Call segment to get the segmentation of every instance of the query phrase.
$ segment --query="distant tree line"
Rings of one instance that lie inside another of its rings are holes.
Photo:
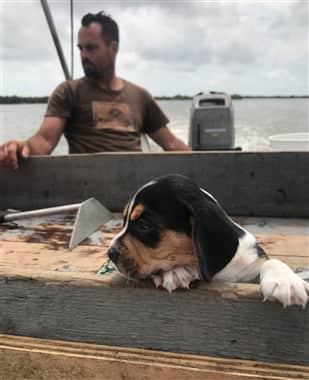
[[[159,96],[155,98],[158,100],[190,100],[194,97],[186,95],[185,95],[177,95],[173,96]]]
[[[23,97],[17,96],[13,95],[15,96],[0,96],[0,104],[24,104],[43,103],[47,103],[48,99],[48,97],[47,96],[41,97]]]
[[[14,95],[15,96],[0,96],[0,104],[23,104],[44,103],[48,103],[48,96],[40,97],[22,97]],[[272,96],[256,95],[246,95],[232,94],[231,96],[233,100],[244,99],[280,99],[303,98],[309,98],[309,95],[299,95],[301,96],[295,95],[286,96],[276,95]],[[158,100],[192,100],[194,96],[182,95],[176,95],[174,96],[159,96],[155,98]]]
[[[300,98],[309,98],[309,95],[290,95],[286,96],[280,95],[269,96],[265,95],[245,95],[233,94],[232,93],[231,98],[235,100],[240,99],[257,99],[261,98],[270,99],[281,99]],[[176,95],[171,97],[167,96],[161,96],[155,98],[158,100],[192,100],[194,96],[180,95]]]
[[[230,96],[233,98],[231,99],[290,99],[294,98],[299,99],[304,99],[309,98],[309,95],[272,95],[274,96],[266,95],[242,95],[234,94]]]

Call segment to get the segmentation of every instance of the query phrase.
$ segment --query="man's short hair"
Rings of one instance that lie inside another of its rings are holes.
[[[81,21],[82,26],[88,26],[90,23],[95,22],[100,24],[101,26],[102,32],[102,36],[107,43],[110,43],[111,41],[115,41],[119,42],[119,31],[117,23],[108,15],[103,11],[101,11],[95,14],[89,13],[84,16],[83,17]]]

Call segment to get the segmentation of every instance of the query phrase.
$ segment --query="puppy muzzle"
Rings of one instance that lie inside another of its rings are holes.
[[[140,278],[138,271],[138,267],[134,259],[129,257],[128,258],[128,253],[126,247],[121,244],[117,243],[115,244],[114,242],[114,244],[110,246],[107,252],[107,254],[111,261],[114,263],[121,274],[128,278]]]

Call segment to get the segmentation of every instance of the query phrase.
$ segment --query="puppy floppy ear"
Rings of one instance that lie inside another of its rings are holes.
[[[229,263],[234,256],[238,246],[239,238],[245,233],[238,226],[234,224],[214,198],[196,186],[193,192],[178,192],[177,198],[180,203],[189,210],[191,215],[192,233],[192,239],[198,257],[200,272],[204,280],[211,281],[212,277]]]

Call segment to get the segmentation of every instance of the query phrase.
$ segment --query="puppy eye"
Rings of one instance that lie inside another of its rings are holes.
[[[141,219],[138,220],[137,224],[139,229],[146,232],[150,230],[151,230],[151,224],[145,220],[141,218]]]

